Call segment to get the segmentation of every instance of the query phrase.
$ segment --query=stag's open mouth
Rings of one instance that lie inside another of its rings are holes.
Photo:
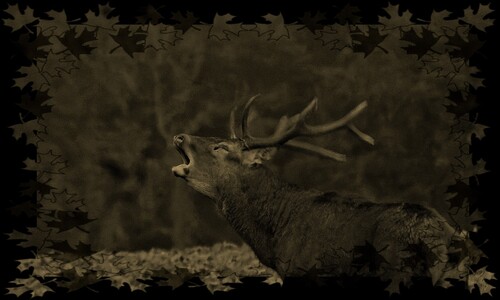
[[[185,150],[179,146],[176,145],[176,148],[177,150],[180,154],[184,164],[187,165],[189,165],[190,161],[190,159]]]
[[[184,149],[181,143],[177,142],[174,139],[174,144],[177,150],[181,156],[183,163],[179,165],[172,167],[172,171],[174,175],[178,177],[185,178],[188,176],[189,172],[189,167],[191,163],[191,160],[189,150]]]

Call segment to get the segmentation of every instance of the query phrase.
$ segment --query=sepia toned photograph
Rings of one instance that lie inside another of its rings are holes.
[[[5,200],[8,219],[2,233],[10,254],[3,295],[12,299],[64,297],[133,297],[170,296],[197,297],[288,296],[298,292],[308,295],[394,297],[430,297],[493,298],[498,292],[493,203],[495,156],[491,148],[496,123],[492,109],[494,82],[490,79],[493,36],[498,33],[496,5],[486,2],[423,8],[404,3],[381,2],[368,6],[348,3],[304,9],[266,7],[250,10],[216,7],[205,9],[154,4],[130,5],[102,2],[76,7],[29,2],[2,5],[2,30],[12,45],[7,94],[12,103],[3,134],[12,154],[9,159],[11,195]]]

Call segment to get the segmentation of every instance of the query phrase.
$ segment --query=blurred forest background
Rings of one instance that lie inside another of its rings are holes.
[[[169,169],[182,161],[171,142],[174,135],[182,132],[202,136],[228,136],[228,118],[232,106],[242,104],[250,97],[258,93],[262,94],[255,105],[253,121],[250,125],[255,136],[270,133],[281,115],[298,113],[315,95],[319,98],[319,109],[310,120],[311,125],[336,120],[365,99],[370,105],[356,120],[357,127],[375,138],[375,147],[364,143],[345,130],[310,140],[317,144],[348,155],[348,162],[341,163],[283,149],[268,165],[280,176],[293,183],[306,187],[361,195],[376,201],[422,203],[443,212],[448,210],[445,193],[447,186],[455,182],[450,165],[459,150],[448,134],[454,117],[444,111],[447,79],[437,79],[419,68],[416,58],[395,47],[387,54],[378,49],[367,57],[359,53],[331,51],[305,30],[294,32],[289,40],[269,41],[248,30],[230,42],[207,38],[207,29],[200,25],[201,31],[191,30],[166,51],[149,51],[137,54],[132,58],[120,50],[113,52],[96,50],[81,57],[81,67],[69,75],[52,79],[50,93],[54,100],[52,112],[44,116],[49,131],[46,142],[69,163],[65,176],[54,178],[54,183],[68,188],[86,201],[90,218],[96,219],[87,226],[90,232],[88,238],[94,249],[129,250],[209,245],[219,241],[239,241],[238,236],[218,213],[210,200],[192,190],[184,181],[174,177]]]

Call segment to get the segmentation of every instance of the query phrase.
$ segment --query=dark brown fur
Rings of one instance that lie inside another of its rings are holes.
[[[274,269],[282,276],[292,276],[303,275],[313,268],[329,275],[354,274],[359,273],[392,277],[397,276],[405,280],[413,276],[431,276],[435,282],[449,274],[448,254],[451,241],[458,236],[455,230],[435,211],[416,204],[399,203],[381,204],[358,198],[341,196],[334,192],[326,193],[315,190],[305,190],[281,180],[262,165],[262,157],[245,149],[241,141],[185,136],[183,141],[176,144],[190,155],[189,175],[182,176],[192,187],[213,199],[221,213],[241,236],[252,248],[262,263]],[[374,248],[381,260],[375,269],[360,266],[356,250],[364,245]],[[421,260],[423,267],[408,266],[405,262],[412,255]],[[421,253],[411,253],[413,248],[430,249]],[[221,142],[228,151],[215,148]]]

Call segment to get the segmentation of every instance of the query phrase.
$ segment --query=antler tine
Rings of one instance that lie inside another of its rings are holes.
[[[363,101],[363,102],[359,104],[352,110],[340,119],[336,121],[326,124],[314,126],[309,125],[305,124],[301,131],[299,135],[303,135],[312,136],[324,134],[332,131],[347,125],[365,109],[368,105],[367,101]]]
[[[318,103],[318,99],[315,97],[300,113],[296,115],[291,118],[289,118],[285,115],[281,117],[277,125],[274,134],[273,132],[273,136],[278,136],[283,134],[293,126],[295,125],[295,123],[303,122],[308,115],[313,111],[317,110]]]
[[[351,124],[348,124],[349,129],[354,133],[362,140],[372,145],[376,144],[375,143],[374,138],[365,133],[364,133],[357,128],[354,124],[350,123]]]
[[[245,138],[249,137],[248,130],[248,117],[250,108],[254,101],[254,100],[260,96],[260,94],[257,94],[249,99],[246,104],[243,110],[242,115],[242,121],[241,125],[242,133],[242,137]]]
[[[236,129],[235,119],[235,115],[237,108],[237,106],[234,106],[230,113],[229,124],[230,137],[231,139],[235,139],[237,138]]]
[[[303,121],[312,111],[316,111],[318,106],[318,98],[316,97],[314,97],[311,101],[303,110],[299,115],[300,116],[299,119]]]
[[[293,140],[290,140],[284,144],[283,147],[302,150],[306,152],[318,155],[326,158],[333,159],[339,161],[344,162],[348,159],[346,159],[346,155],[329,150],[316,145],[305,142]]]

